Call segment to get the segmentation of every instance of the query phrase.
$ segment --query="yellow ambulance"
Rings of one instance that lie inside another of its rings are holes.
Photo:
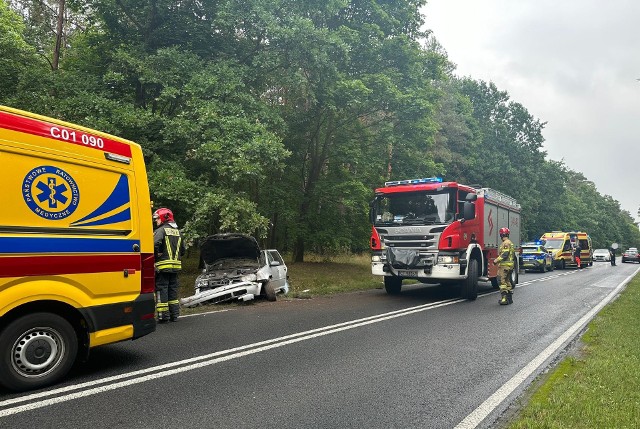
[[[545,248],[550,252],[553,258],[555,268],[564,269],[568,267],[576,267],[576,263],[573,256],[575,247],[579,243],[581,250],[581,267],[590,266],[593,264],[593,252],[591,238],[586,232],[574,232],[552,231],[543,234],[540,239],[544,244]]]
[[[141,337],[155,330],[154,297],[154,256],[150,199],[146,170],[140,146],[132,142],[90,129],[0,105],[0,164],[2,168],[2,200],[4,209],[0,211],[0,385],[12,390],[21,391],[49,385],[63,378],[78,358],[85,359],[92,347]]]

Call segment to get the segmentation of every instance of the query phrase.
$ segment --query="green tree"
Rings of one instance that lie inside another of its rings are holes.
[[[293,244],[294,260],[302,261],[309,242],[318,251],[349,247],[360,249],[366,245],[369,227],[366,219],[367,201],[371,195],[371,188],[390,175],[423,174],[438,169],[427,152],[436,128],[433,118],[434,103],[438,95],[430,81],[441,77],[441,57],[421,49],[417,41],[421,20],[416,8],[423,2],[337,1],[328,3],[294,2],[267,19],[258,13],[250,14],[265,18],[255,25],[266,29],[270,47],[257,56],[256,63],[273,65],[275,71],[268,74],[267,87],[288,126],[283,141],[293,155],[281,182],[291,203],[285,215],[292,221],[278,234],[285,237]]]
[[[10,9],[5,2],[0,2],[0,102],[9,104],[12,97],[19,89],[22,77],[28,69],[37,67],[38,63],[37,54],[34,48],[28,44],[24,37],[25,26],[20,16]]]

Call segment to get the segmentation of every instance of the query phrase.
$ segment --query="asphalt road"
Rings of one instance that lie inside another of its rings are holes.
[[[438,286],[404,286],[401,296],[388,296],[383,289],[305,300],[261,301],[227,310],[180,318],[179,323],[158,326],[158,331],[139,340],[96,348],[88,362],[75,368],[66,382],[45,390],[19,395],[0,390],[0,428],[44,427],[49,428],[398,428],[483,428],[492,426],[539,373],[562,356],[593,315],[621,290],[622,285],[638,272],[639,265],[599,263],[586,269],[522,274],[511,306],[498,306],[498,296],[487,283],[481,286],[482,295],[474,303],[457,299],[455,291]]]

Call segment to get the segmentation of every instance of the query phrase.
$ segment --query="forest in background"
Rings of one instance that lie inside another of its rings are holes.
[[[580,230],[590,233],[594,247],[607,247],[615,241],[623,248],[640,245],[640,232],[631,214],[609,195],[602,195],[585,175],[545,156],[543,131],[545,124],[493,83],[455,76],[455,67],[428,27],[427,0],[0,0],[0,104],[54,117],[133,140],[143,146],[154,207],[169,206],[191,242],[215,232],[242,232],[254,235],[266,246],[291,253],[294,261],[303,262],[305,253],[326,254],[367,251],[371,228],[367,216],[374,189],[388,180],[440,176],[447,180],[493,188],[516,198],[522,207],[522,240],[531,240],[550,230]]]

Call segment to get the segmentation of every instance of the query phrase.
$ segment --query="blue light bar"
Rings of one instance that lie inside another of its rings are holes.
[[[444,180],[440,177],[430,177],[432,178],[411,179],[395,181],[391,181],[385,182],[385,186],[389,187],[392,186],[409,185],[413,185],[431,183],[442,183]]]

